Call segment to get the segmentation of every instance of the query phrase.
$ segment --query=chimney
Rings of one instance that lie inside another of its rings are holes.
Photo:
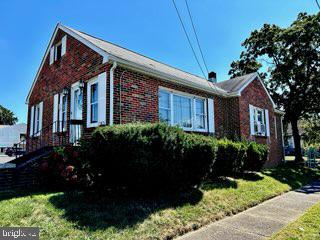
[[[208,81],[209,81],[213,83],[217,83],[217,74],[215,72],[211,71],[208,75]]]

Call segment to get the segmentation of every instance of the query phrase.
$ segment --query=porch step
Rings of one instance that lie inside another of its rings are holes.
[[[40,184],[39,177],[39,165],[43,157],[47,156],[53,152],[53,148],[43,148],[31,153],[25,155],[11,161],[7,163],[7,167],[3,165],[3,168],[0,168],[0,191],[12,190],[17,189],[25,189],[36,188]]]

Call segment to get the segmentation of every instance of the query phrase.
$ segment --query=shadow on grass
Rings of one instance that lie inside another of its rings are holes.
[[[201,189],[205,191],[216,189],[221,189],[234,188],[234,189],[238,187],[238,185],[236,181],[234,179],[226,177],[220,177],[213,180],[207,181],[201,184]]]
[[[118,229],[122,229],[130,227],[142,222],[150,216],[151,214],[163,209],[174,208],[188,204],[193,205],[199,202],[202,198],[202,192],[197,189],[191,189],[183,192],[167,194],[160,194],[157,196],[150,197],[118,196],[98,196],[92,197],[92,195],[85,194],[81,192],[77,192],[63,193],[52,196],[49,200],[56,208],[65,210],[63,217],[67,220],[76,223],[81,228],[85,228],[91,231],[113,227]]]
[[[0,192],[0,202],[2,201],[9,200],[15,198],[26,197],[30,196],[34,196],[46,194],[52,194],[57,193],[57,191],[39,190],[32,190],[28,189],[30,190],[9,190]]]
[[[315,180],[316,180],[320,179],[320,173],[318,169],[312,169],[304,167],[304,166],[292,164],[287,164],[285,165],[277,168],[264,170],[263,173],[264,174],[290,186],[292,189],[296,189],[301,187]]]

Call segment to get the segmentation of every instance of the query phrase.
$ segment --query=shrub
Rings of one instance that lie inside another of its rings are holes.
[[[250,142],[248,143],[247,144],[247,155],[244,162],[244,168],[245,170],[254,171],[260,171],[266,162],[268,158],[269,149],[267,145],[262,144],[258,144],[255,142]]]
[[[213,175],[214,177],[221,176],[227,176],[232,175],[236,173],[242,172],[244,169],[244,160],[246,157],[246,147],[244,143],[242,142],[235,142],[225,139],[218,141],[218,147],[217,158],[215,163],[213,167],[214,170]]]
[[[74,147],[70,146],[62,147],[55,148],[53,152],[48,156],[43,158],[40,164],[40,171],[41,183],[45,186],[50,188],[59,189],[64,189],[62,190],[73,188],[77,186],[80,186],[80,182],[83,180],[80,165],[80,158],[78,149]]]
[[[124,124],[97,128],[92,135],[91,139],[82,142],[82,150],[85,155],[86,163],[95,186],[99,187],[124,188],[154,191],[161,189],[180,188],[197,185],[211,170],[215,159],[217,147],[215,139],[193,134],[188,134],[176,127],[171,127],[164,124]]]

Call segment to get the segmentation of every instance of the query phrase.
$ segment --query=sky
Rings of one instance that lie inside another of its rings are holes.
[[[58,22],[117,44],[162,62],[200,76],[202,74],[195,60],[180,23],[171,0],[92,0],[88,1],[76,0],[48,0],[44,1],[0,0],[0,21],[1,25],[0,36],[0,104],[12,110],[21,122],[26,122],[27,114],[26,98],[55,27]],[[295,20],[299,12],[316,13],[318,9],[313,0],[188,0],[189,5],[200,42],[209,71],[217,72],[218,81],[227,80],[231,61],[237,60],[242,49],[241,44],[249,35],[251,31],[261,28],[264,23],[270,23],[285,27]],[[197,47],[184,0],[175,0],[195,48]]]

